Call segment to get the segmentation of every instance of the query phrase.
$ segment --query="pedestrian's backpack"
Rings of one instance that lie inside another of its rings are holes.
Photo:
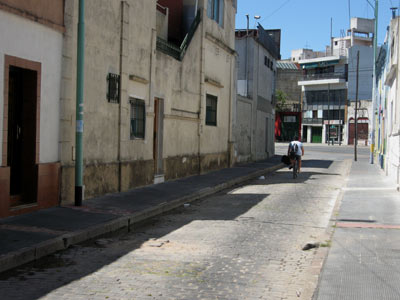
[[[297,154],[298,150],[298,144],[296,143],[291,143],[290,148],[290,155],[292,156]]]

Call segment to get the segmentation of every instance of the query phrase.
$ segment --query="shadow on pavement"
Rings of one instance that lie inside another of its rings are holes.
[[[163,215],[156,217],[136,226],[131,233],[126,228],[116,233],[100,237],[95,240],[72,246],[67,249],[12,270],[0,274],[0,290],[2,290],[2,300],[9,299],[38,299],[72,282],[83,278],[117,261],[125,255],[142,247],[145,243],[163,240],[165,236],[193,222],[206,220],[221,221],[231,221],[246,213],[269,195],[267,194],[225,194],[233,189],[229,189],[212,196],[194,202],[189,205],[178,208]],[[81,295],[91,297],[84,289]],[[78,285],[83,289],[82,284]]]

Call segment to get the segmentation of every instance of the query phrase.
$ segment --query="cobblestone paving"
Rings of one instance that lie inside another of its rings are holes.
[[[311,240],[326,242],[329,222],[336,199],[344,182],[349,163],[344,160],[330,164],[315,162],[305,167],[297,180],[291,179],[291,173],[286,169],[269,176],[264,180],[256,180],[246,185],[208,198],[163,216],[128,233],[121,233],[73,247],[68,250],[48,257],[40,261],[1,275],[0,280],[1,299],[229,299],[311,299],[317,283],[319,271],[326,247],[302,252],[303,245]]]

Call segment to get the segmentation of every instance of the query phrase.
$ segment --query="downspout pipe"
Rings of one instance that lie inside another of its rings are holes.
[[[85,31],[84,14],[85,0],[79,0],[78,34],[77,49],[77,75],[76,98],[76,141],[75,154],[76,158],[75,163],[75,206],[81,206],[84,198],[83,173],[83,142],[84,120],[83,116],[84,112],[84,61]]]
[[[376,64],[377,48],[377,44],[378,22],[378,0],[375,0],[374,14],[375,18],[375,28],[373,44],[373,83],[372,104],[372,124],[371,135],[370,156],[370,164],[374,163],[375,141],[375,137],[376,123],[375,119],[376,103]]]
[[[118,102],[118,140],[117,151],[118,173],[118,191],[121,192],[122,190],[122,164],[121,151],[122,135],[121,131],[122,127],[122,95],[121,97],[122,90],[121,86],[123,73],[123,47],[124,39],[123,41],[124,31],[124,9],[125,1],[121,1],[121,7],[120,30],[120,42],[119,65],[119,76],[118,93],[119,97]]]
[[[248,43],[249,29],[249,16],[250,15],[246,14],[247,21],[246,34],[246,54],[245,67],[245,71],[246,89],[246,95],[247,99],[249,97],[248,92],[249,87],[248,80],[248,55],[249,47]]]

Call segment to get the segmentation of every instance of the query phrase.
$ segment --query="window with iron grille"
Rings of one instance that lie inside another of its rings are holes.
[[[130,127],[130,139],[144,139],[145,135],[145,103],[143,100],[132,98],[130,98],[131,112],[130,120],[131,118]]]
[[[206,125],[215,126],[217,126],[217,99],[219,99],[215,96],[207,94],[206,97]]]
[[[120,76],[116,74],[110,73],[109,73],[107,77],[108,88],[107,93],[107,98],[108,102],[113,103],[119,103],[119,92]]]

